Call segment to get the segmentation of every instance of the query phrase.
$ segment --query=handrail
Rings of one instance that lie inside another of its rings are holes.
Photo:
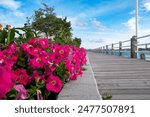
[[[126,40],[124,41],[121,42],[124,43],[131,41],[132,40]]]
[[[126,47],[129,51],[130,49],[131,54],[131,58],[137,58],[137,54],[138,46],[142,46],[145,45],[145,48],[148,49],[148,45],[150,45],[150,43],[148,43],[136,44],[138,43],[137,40],[142,39],[148,37],[150,37],[150,35],[147,35],[143,36],[136,38],[136,36],[134,36],[129,40],[121,41],[117,43],[110,44],[105,46],[103,46],[100,48],[99,49],[100,52],[108,54],[108,53],[110,50],[113,55],[115,50],[119,51],[119,56],[123,55],[122,54],[122,50],[125,50]],[[129,44],[125,44],[124,47],[122,44],[127,42],[130,42],[130,46]],[[116,46],[117,44],[117,48]]]
[[[146,37],[150,37],[150,35],[144,35],[146,36],[137,37],[137,39],[141,39]]]
[[[121,46],[124,47],[130,47],[130,45],[126,45],[128,46]]]
[[[142,44],[137,44],[137,46],[148,45],[150,45],[150,43],[146,43]]]

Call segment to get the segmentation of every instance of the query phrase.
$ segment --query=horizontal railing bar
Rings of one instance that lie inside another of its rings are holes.
[[[136,39],[141,39],[146,37],[150,37],[150,35],[146,35],[144,36],[139,37]]]
[[[116,48],[120,48],[118,47],[113,47]]]
[[[142,44],[138,44],[137,46],[148,45],[150,45],[150,43],[146,43]]]
[[[130,45],[126,45],[128,46],[121,46],[124,47],[130,47]]]
[[[113,45],[118,45],[120,43],[113,43]]]
[[[145,51],[141,50],[137,52],[139,52],[139,53],[143,52],[146,53],[150,53],[150,49],[149,51]]]
[[[124,43],[131,41],[132,40],[126,40],[124,41],[121,42]]]

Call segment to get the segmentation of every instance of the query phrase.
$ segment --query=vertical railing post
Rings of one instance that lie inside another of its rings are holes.
[[[146,51],[148,47],[146,43],[145,47]]]
[[[131,39],[131,58],[137,58],[137,52],[136,54],[137,48],[137,41],[136,36],[133,36]]]
[[[103,55],[105,52],[105,46],[103,46]]]
[[[113,56],[114,52],[114,44],[112,44],[112,48],[111,51],[113,52],[111,52]]]
[[[106,45],[106,54],[108,54],[108,45]]]
[[[122,56],[122,42],[120,40],[119,45],[119,56]]]

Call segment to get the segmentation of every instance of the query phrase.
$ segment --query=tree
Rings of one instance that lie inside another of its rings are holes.
[[[45,33],[45,34],[47,38],[51,36],[55,36],[55,38],[57,41],[63,41],[63,43],[67,43],[66,42],[69,38],[70,40],[72,36],[71,29],[72,31],[71,24],[70,22],[67,22],[67,18],[65,17],[64,19],[60,18],[58,18],[54,12],[54,8],[52,7],[47,6],[49,5],[43,4],[44,8],[41,8],[35,11],[35,13],[33,17],[32,28],[33,28],[37,31],[39,31]],[[59,40],[58,39],[59,37]]]

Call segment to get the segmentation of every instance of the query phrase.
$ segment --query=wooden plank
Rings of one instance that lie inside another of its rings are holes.
[[[118,79],[120,80],[116,79],[107,79],[109,80],[103,79],[98,79],[96,80],[98,84],[101,83],[99,84],[106,83],[121,83],[122,85],[122,83],[126,84],[127,82],[127,84],[132,83],[138,83],[136,84],[142,83],[149,84],[150,86],[150,79],[137,79],[139,80],[135,79]]]
[[[114,95],[112,96],[112,100],[119,100],[117,99],[124,100],[134,100],[132,99],[141,100],[150,100],[150,95],[135,95],[129,94],[131,95]]]
[[[93,71],[96,79],[100,94],[105,93],[111,94],[114,97],[111,99],[150,99],[150,62],[148,62],[144,60],[131,59],[120,57],[108,55],[106,55],[98,53],[90,53],[92,52],[88,53],[88,54]]]
[[[100,94],[107,93],[111,95],[112,95],[112,96],[117,94],[118,96],[118,94],[121,95],[119,94],[125,95],[132,94],[137,95],[141,94],[142,95],[143,94],[150,95],[150,90],[148,89],[99,89]]]

